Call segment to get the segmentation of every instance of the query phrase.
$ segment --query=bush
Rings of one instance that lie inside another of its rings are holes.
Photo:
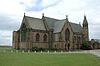
[[[51,51],[57,51],[57,49],[56,48],[52,48],[52,49],[49,50]]]
[[[44,48],[32,47],[32,51],[38,51],[36,52],[41,51],[48,51],[48,49],[46,48]]]
[[[89,43],[86,41],[84,41],[81,47],[81,49],[86,50],[90,50],[91,49]]]
[[[40,50],[36,47],[32,47],[32,51],[37,51]]]
[[[45,51],[45,48],[38,48],[40,52],[41,51]]]

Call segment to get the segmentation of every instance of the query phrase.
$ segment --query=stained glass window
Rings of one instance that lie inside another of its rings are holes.
[[[43,41],[47,41],[47,36],[46,33],[43,37]]]
[[[70,40],[70,32],[68,28],[65,30],[65,40],[68,41]]]
[[[36,40],[38,43],[40,36],[37,32],[36,36]]]

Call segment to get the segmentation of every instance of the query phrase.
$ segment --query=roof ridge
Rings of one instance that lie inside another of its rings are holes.
[[[70,22],[70,23],[79,25],[80,24],[76,23]]]
[[[58,19],[50,17],[45,16],[43,17],[48,18],[56,20],[61,20],[59,19]]]
[[[39,18],[28,16],[24,16],[26,17],[36,19],[42,20],[43,19]]]

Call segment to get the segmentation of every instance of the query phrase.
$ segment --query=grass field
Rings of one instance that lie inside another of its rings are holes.
[[[89,54],[77,53],[64,54],[62,53],[63,54],[51,53],[53,54],[47,53],[37,53],[31,52],[32,53],[23,52],[25,53],[20,52],[16,53],[18,52],[10,52],[11,49],[8,49],[7,47],[6,52],[3,52],[4,49],[2,47],[0,50],[0,66],[100,66],[100,58],[94,55]]]

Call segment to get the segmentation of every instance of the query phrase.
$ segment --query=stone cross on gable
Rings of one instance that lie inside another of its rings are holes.
[[[66,19],[68,19],[68,15],[66,15]]]

